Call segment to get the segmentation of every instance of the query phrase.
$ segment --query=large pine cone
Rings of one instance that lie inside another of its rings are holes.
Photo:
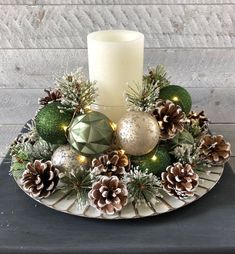
[[[44,163],[39,160],[36,160],[32,163],[28,163],[26,169],[23,173],[22,179],[23,189],[34,197],[43,197],[45,198],[49,196],[54,190],[58,183],[59,179],[58,174],[59,174],[59,170],[52,165],[51,161],[47,161]]]
[[[119,177],[119,178],[123,176],[125,172],[129,170],[130,166],[130,162],[127,155],[125,154],[123,150],[117,150],[111,152],[107,154],[102,155],[97,159],[98,158],[93,159],[92,164],[92,165],[93,170],[91,171],[97,175],[103,175],[110,176],[115,175]]]
[[[208,163],[212,165],[221,165],[225,163],[229,158],[231,154],[231,147],[230,143],[226,142],[225,141],[222,135],[217,135],[212,136],[210,135],[206,135],[202,138],[200,146],[200,158]]]
[[[47,94],[48,95],[44,97],[39,99],[39,103],[40,105],[44,105],[44,106],[48,104],[49,103],[57,101],[60,101],[62,96],[61,92],[59,91],[61,90],[50,90],[44,89],[44,90]]]
[[[199,177],[193,170],[190,164],[183,165],[179,162],[173,164],[173,166],[169,166],[166,168],[166,172],[163,172],[161,176],[162,180],[163,189],[171,196],[175,196],[179,198],[179,199],[183,199],[194,196],[193,195],[195,190],[198,185],[199,181]]]
[[[160,134],[160,138],[164,140],[174,138],[175,135],[180,132],[183,131],[184,127],[185,119],[185,115],[180,106],[176,105],[172,101],[168,100],[158,100],[156,103],[155,108],[151,114],[155,117],[159,124],[161,132]]]
[[[102,211],[104,213],[111,215],[119,211],[127,204],[128,200],[127,195],[128,197],[128,193],[126,185],[122,182],[121,182],[117,176],[112,176],[110,177],[104,176],[97,182],[93,183],[93,184],[92,188],[88,195],[92,202],[98,210]]]

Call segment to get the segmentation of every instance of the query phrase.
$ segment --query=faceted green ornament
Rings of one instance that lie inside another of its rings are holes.
[[[186,89],[180,86],[174,85],[170,85],[161,89],[159,94],[159,98],[165,100],[170,100],[181,107],[183,111],[187,114],[190,112],[192,105],[192,100],[190,95]]]
[[[157,147],[154,152],[142,157],[143,158],[138,157],[139,160],[138,163],[140,170],[143,170],[148,169],[148,172],[158,176],[160,176],[162,172],[164,172],[167,166],[171,165],[171,158],[168,151],[165,148],[161,147]]]
[[[93,155],[101,153],[108,149],[112,145],[113,135],[114,131],[112,127],[112,122],[103,114],[99,112],[93,111],[86,114],[78,116],[73,120],[68,130],[68,140],[71,145],[78,151],[82,154],[87,155]]]
[[[66,112],[62,113],[58,107],[59,106],[61,106],[60,102],[55,102],[48,104],[41,109],[40,110],[37,114],[35,118],[36,128],[40,137],[46,141],[51,143],[54,144],[66,144],[67,142],[66,136],[65,134],[65,130],[68,126],[69,125],[72,118],[73,113]]]

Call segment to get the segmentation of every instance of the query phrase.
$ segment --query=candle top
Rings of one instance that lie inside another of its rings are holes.
[[[144,39],[144,35],[141,33],[136,31],[126,30],[103,30],[95,32],[89,34],[87,37],[88,40],[93,40],[97,42],[108,43],[126,43]]]

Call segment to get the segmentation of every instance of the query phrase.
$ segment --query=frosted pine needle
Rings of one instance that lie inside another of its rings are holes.
[[[90,191],[92,183],[92,177],[89,171],[80,167],[81,168],[71,169],[71,170],[61,174],[60,176],[61,180],[61,182],[65,184],[63,188],[66,191],[72,191],[76,196],[78,203],[81,203],[82,205],[86,203],[88,199],[88,192]]]
[[[151,84],[145,81],[144,80],[142,85],[140,85],[136,84],[135,88],[130,87],[128,92],[127,90],[126,95],[126,99],[128,107],[130,111],[138,111],[149,112],[153,109],[159,93],[159,90],[156,84]]]
[[[173,149],[173,154],[177,159],[177,160],[183,163],[196,164],[200,164],[200,160],[199,155],[200,155],[199,150],[199,146],[198,148],[196,144],[190,145],[192,144],[182,144]]]
[[[96,93],[95,83],[90,81],[86,80],[84,73],[83,73],[81,68],[80,68],[76,70],[76,71],[69,74],[64,75],[61,79],[57,80],[57,87],[60,91],[62,95],[61,102],[61,103],[64,107],[60,107],[61,111],[72,111],[76,113],[84,113],[86,109],[90,107],[91,104],[95,101]]]
[[[153,175],[152,173],[148,173],[147,170],[144,172],[139,171],[138,168],[134,168],[134,170],[130,171],[131,172],[126,175],[125,179],[130,197],[136,202],[143,201],[149,202],[154,199],[158,196],[160,197],[161,195],[159,192],[159,188],[161,187],[161,183],[157,176]]]
[[[157,84],[158,88],[160,88],[160,89],[169,85],[170,85],[170,81],[168,80],[167,73],[163,65],[158,65],[154,68],[149,68],[148,73],[149,74],[144,75],[144,80],[151,84]]]

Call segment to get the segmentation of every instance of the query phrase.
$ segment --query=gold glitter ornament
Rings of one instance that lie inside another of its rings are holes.
[[[119,121],[117,125],[117,138],[120,145],[123,150],[128,154],[136,156],[144,155],[150,152],[155,148],[158,143],[160,134],[160,129],[158,123],[154,117],[149,114],[145,112],[129,112],[123,116]]]

